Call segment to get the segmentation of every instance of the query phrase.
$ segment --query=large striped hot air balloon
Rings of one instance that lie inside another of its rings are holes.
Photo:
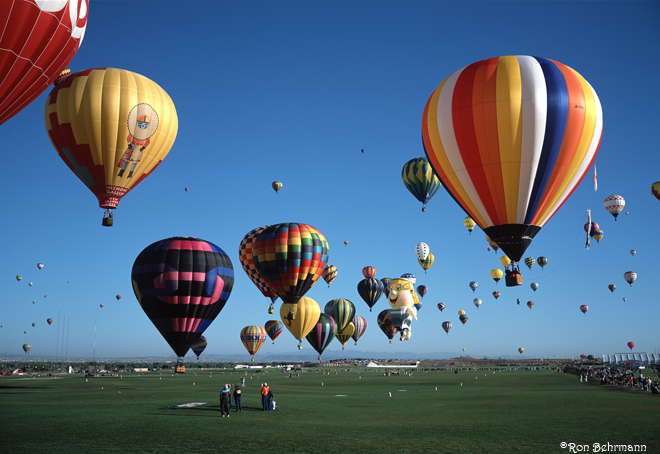
[[[333,317],[337,325],[337,330],[343,330],[354,318],[356,310],[354,305],[350,300],[342,298],[334,299],[327,303],[324,309],[324,313]]]
[[[45,126],[52,144],[60,157],[70,169],[96,196],[100,207],[106,210],[102,225],[112,226],[112,212],[124,196],[153,172],[168,154],[176,138],[178,127],[178,118],[174,104],[167,93],[156,83],[143,76],[126,70],[111,68],[92,68],[70,75],[56,85],[47,97],[45,109]]]
[[[283,223],[267,227],[255,236],[252,252],[255,268],[267,286],[279,296],[284,303],[295,304],[315,283],[322,274],[329,255],[329,247],[327,241],[320,231],[309,225],[298,223]]]
[[[48,88],[66,67],[78,50],[83,40],[87,24],[89,0],[1,0],[0,5],[0,126],[29,104]]]
[[[430,97],[424,110],[422,124],[423,141],[429,161],[446,189],[465,211],[514,262],[518,262],[534,237],[572,193],[587,172],[597,153],[602,133],[602,109],[596,92],[580,74],[565,65],[545,58],[524,56],[507,56],[478,61],[456,72],[443,81]]]
[[[427,203],[441,187],[441,183],[426,158],[415,158],[407,162],[402,169],[402,179],[405,186],[413,195],[416,199],[423,203],[422,211],[425,212]]]
[[[359,338],[363,335],[367,328],[367,322],[365,318],[360,316],[355,315],[351,323],[354,325],[355,329],[353,335],[351,336],[354,341],[356,346]]]
[[[318,360],[321,361],[321,356],[326,347],[331,343],[335,336],[336,328],[336,323],[332,316],[325,314],[321,314],[318,320],[306,337],[307,340],[310,344],[319,354]]]
[[[240,338],[244,346],[248,352],[251,356],[251,361],[254,361],[254,356],[262,346],[266,338],[266,333],[264,329],[260,326],[256,325],[250,325],[243,328],[240,333]]]
[[[278,295],[270,289],[265,282],[265,281],[257,271],[254,265],[253,250],[254,242],[256,238],[268,225],[253,229],[244,236],[239,246],[239,260],[243,269],[253,283],[261,292],[265,297],[269,297],[271,300],[269,314],[272,307]]]
[[[158,241],[148,246],[139,254],[134,263],[131,274],[132,285],[136,298],[150,320],[172,348],[178,357],[182,358],[193,344],[208,327],[224,307],[231,293],[234,281],[233,267],[230,259],[222,249],[210,242],[190,237],[175,237]]]

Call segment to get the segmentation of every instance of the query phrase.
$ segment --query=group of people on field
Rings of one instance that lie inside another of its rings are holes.
[[[222,417],[229,416],[231,409],[232,385],[226,383],[220,393],[220,404]],[[273,395],[266,382],[261,385],[260,393],[262,398],[262,411],[271,411],[275,409],[275,403],[273,400]],[[242,384],[237,384],[233,385],[233,395],[236,412],[242,412],[242,389],[244,385],[244,380],[242,380]]]
[[[653,381],[650,376],[644,376],[644,371],[651,372],[651,369],[640,369],[637,377],[634,371],[628,368],[622,368],[614,366],[608,367],[575,367],[573,371],[579,373],[581,382],[587,382],[589,378],[597,380],[603,385],[613,385],[637,389],[655,394],[660,394],[660,389],[657,382]]]

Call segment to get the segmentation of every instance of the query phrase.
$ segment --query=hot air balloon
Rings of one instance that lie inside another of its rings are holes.
[[[634,348],[635,344],[634,342],[628,342],[627,345],[631,350]]]
[[[499,245],[495,242],[486,234],[485,236],[488,243],[491,246],[495,252],[496,254],[499,248]],[[490,247],[488,250],[490,251]]]
[[[624,273],[624,279],[632,286],[633,283],[636,279],[637,278],[637,274],[633,271],[626,271],[628,272]]]
[[[603,237],[604,235],[604,232],[601,230],[599,230],[593,235],[592,235],[595,240],[596,240],[598,244]]]
[[[476,223],[470,216],[466,216],[464,219],[464,225],[468,231],[470,235],[474,228],[477,224]]]
[[[51,325],[53,322],[53,318],[48,318],[47,321],[48,325]]]
[[[348,341],[353,335],[355,331],[355,327],[351,321],[343,330],[337,330],[335,336],[342,346],[342,350],[345,350],[345,345]]]
[[[636,252],[636,250],[631,250],[630,252],[632,256],[635,256]]]
[[[373,278],[366,278],[359,282],[357,286],[358,293],[365,302],[370,308],[371,313],[373,307],[381,296],[384,290],[383,283],[377,279]]]
[[[529,301],[528,300],[527,305],[530,309],[532,309],[534,305],[533,301]]]
[[[477,287],[478,287],[478,283],[476,281],[472,281],[469,283],[469,287],[475,292]]]
[[[542,256],[540,257],[538,257],[537,262],[539,266],[543,269],[544,269],[548,262],[548,260],[546,257]]]
[[[588,306],[586,305],[582,305],[581,304],[580,309],[582,311],[585,315],[588,310]]]
[[[376,272],[376,268],[371,266],[367,266],[362,269],[362,272],[365,278],[371,278],[375,277]]]
[[[616,290],[616,285],[614,284],[610,284],[609,283],[608,288],[612,293]]]
[[[27,334],[27,331],[24,331],[24,334]]]
[[[500,296],[501,295],[499,291],[493,291],[493,293],[492,293],[495,299],[497,300]]]
[[[198,359],[208,345],[207,339],[203,336],[201,334],[196,341],[191,345],[191,349]]]
[[[628,299],[624,297],[622,298],[623,302],[626,302],[627,300]]]
[[[511,264],[511,260],[508,256],[504,255],[499,259],[502,265],[505,269]]]
[[[520,305],[521,301],[520,302],[520,298],[517,298],[517,305]]]
[[[595,222],[590,222],[592,223],[587,222],[584,226],[584,230],[589,233],[589,236],[593,237],[600,229],[598,224]]]
[[[390,278],[383,278],[379,280],[383,283],[383,292],[387,298],[389,292],[388,292],[387,288],[392,279]]]
[[[301,342],[313,328],[318,320],[321,313],[319,305],[312,299],[308,297],[301,297],[297,304],[287,303],[283,303],[280,308],[280,317],[284,325],[299,342],[299,350]]]
[[[514,262],[518,262],[535,236],[570,195],[587,172],[598,151],[602,130],[602,110],[596,92],[576,71],[560,63],[539,57],[507,56],[478,61],[460,70],[445,79],[429,98],[423,113],[422,132],[426,154],[438,177],[454,199],[503,250]]]
[[[264,327],[267,334],[273,342],[274,345],[276,339],[278,338],[283,331],[285,325],[281,321],[277,320],[271,320],[266,322]]]
[[[342,330],[351,322],[355,315],[355,305],[349,300],[341,298],[339,299],[333,299],[327,303],[324,309],[324,313],[333,317],[337,326],[337,331]]]
[[[348,241],[344,241],[344,245],[346,246],[350,243]]]
[[[419,261],[423,261],[427,258],[430,251],[429,246],[425,243],[421,242],[416,245],[415,250],[417,257]]]
[[[383,332],[388,338],[391,345],[391,341],[394,336],[398,331],[398,328],[394,326],[391,319],[390,319],[389,315],[391,311],[390,309],[386,309],[379,313],[377,320],[378,325]]]
[[[22,279],[22,275],[17,275],[16,278],[16,279],[19,283]]]
[[[336,327],[335,320],[330,316],[326,314],[321,314],[318,320],[314,325],[311,331],[307,334],[306,338],[312,347],[320,354],[318,358],[320,362],[322,353],[335,337]]]
[[[417,302],[419,303],[415,303],[414,306],[417,310],[417,311],[421,310],[422,306],[423,308],[423,303],[421,302]]]
[[[422,211],[426,212],[426,205],[439,189],[442,185],[433,170],[426,157],[422,158],[416,158],[409,161],[405,164],[402,170],[402,179],[405,186],[413,195],[416,199],[423,203]]]
[[[30,348],[31,350],[31,345],[26,343],[27,344],[23,344],[22,348],[26,354],[29,354]]]
[[[252,251],[254,266],[267,286],[279,296],[284,303],[295,304],[315,283],[322,274],[329,255],[329,247],[327,241],[320,231],[309,225],[298,223],[283,223],[267,227],[255,237]]]
[[[276,194],[280,192],[279,191],[282,187],[283,186],[282,182],[278,181],[273,181],[271,187],[272,185],[273,190],[275,190]]]
[[[83,40],[87,24],[89,1],[4,0],[0,4],[0,100],[0,126],[28,105],[49,87],[66,67],[76,53]]]
[[[336,278],[337,274],[337,268],[333,265],[326,265],[322,274],[323,279],[327,283],[329,288],[332,281]]]
[[[367,326],[367,322],[365,318],[357,315],[353,318],[352,323],[355,328],[353,335],[351,336],[354,341],[356,346],[360,337],[366,332]]]
[[[416,289],[417,294],[423,299],[427,292],[427,287],[424,285],[418,285]]]
[[[36,300],[35,302],[33,299],[32,304],[36,304]]]
[[[36,323],[32,323],[32,327],[35,327],[36,325]]]
[[[184,356],[192,344],[196,342],[224,307],[232,291],[234,280],[233,266],[229,257],[222,249],[210,242],[190,237],[174,237],[158,241],[146,247],[138,256],[133,265],[131,274],[132,286],[136,297],[146,315],[174,351],[181,364]]]
[[[524,352],[524,348],[520,347],[521,348],[518,348],[519,353],[522,354]]]
[[[475,298],[473,301],[473,303],[477,308],[477,310],[482,303],[482,300],[479,298]]]
[[[42,270],[41,269],[45,266],[44,265],[43,263],[38,263],[37,265],[38,269]]]
[[[185,188],[185,192],[189,192],[189,189],[187,188]]]
[[[502,270],[498,269],[492,269],[490,273],[491,278],[497,283],[498,283],[501,278],[502,278],[504,274]]]
[[[533,257],[528,257],[524,259],[525,266],[526,265],[531,270],[536,261]]]
[[[468,319],[468,317],[466,315],[461,315],[460,314],[459,319],[464,326]]]
[[[416,282],[416,278],[413,274],[409,273],[403,273],[400,278],[408,281],[414,285]]]
[[[92,68],[68,76],[54,87],[46,100],[45,123],[50,140],[62,160],[95,195],[101,208],[106,209],[102,225],[113,226],[113,211],[123,197],[157,168],[170,151],[178,132],[178,120],[175,106],[167,93],[157,84],[145,77],[129,71],[112,68]]]
[[[121,300],[122,296],[118,294],[117,296],[116,294],[116,299],[119,300]]]
[[[100,304],[100,308],[103,308],[104,306],[104,304]]]
[[[418,262],[423,269],[425,270],[425,274],[432,265],[434,261],[434,255],[431,253],[429,253],[425,261],[420,261],[418,258]]]
[[[446,307],[446,306],[443,302],[437,304],[438,309],[442,312]]]
[[[535,282],[534,281],[531,285],[530,283],[530,287],[534,292],[539,288],[539,284]]]
[[[247,233],[243,238],[239,246],[239,259],[242,267],[252,282],[261,292],[265,297],[269,297],[271,301],[269,309],[270,314],[274,313],[273,305],[277,298],[277,294],[268,287],[265,280],[257,271],[254,265],[253,249],[255,238],[270,225],[266,225],[254,229]]]
[[[446,321],[442,323],[442,327],[444,331],[448,334],[452,327],[452,323],[448,321]]]
[[[651,185],[651,192],[656,199],[660,200],[660,181],[656,182]]]
[[[618,216],[623,210],[625,206],[625,202],[624,198],[618,195],[612,195],[607,197],[604,201],[604,206],[607,211],[614,216],[616,222]]]
[[[459,316],[464,315],[467,313],[463,310],[459,310],[458,313]]]
[[[28,282],[30,283],[28,284],[30,287],[34,285],[33,284],[32,282]]]
[[[240,333],[240,337],[241,341],[248,352],[251,356],[251,361],[254,361],[254,356],[262,346],[266,338],[266,333],[264,329],[260,326],[256,325],[250,325],[243,328]]]

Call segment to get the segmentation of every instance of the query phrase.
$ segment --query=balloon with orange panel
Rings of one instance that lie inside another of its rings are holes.
[[[143,76],[126,70],[111,68],[92,68],[70,75],[57,83],[46,100],[45,113],[45,125],[51,142],[61,158],[69,168],[96,195],[100,207],[106,210],[103,219],[103,226],[111,226],[113,222],[113,211],[124,196],[153,172],[168,154],[176,138],[178,127],[178,118],[174,104],[168,94],[158,84]]]

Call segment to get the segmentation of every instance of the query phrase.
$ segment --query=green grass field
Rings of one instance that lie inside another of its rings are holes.
[[[95,453],[134,453],[143,452],[184,453],[230,452],[321,453],[383,452],[410,453],[542,453],[587,452],[583,445],[594,453],[594,442],[603,445],[645,445],[647,453],[660,453],[660,438],[656,432],[660,418],[660,396],[578,381],[578,376],[543,370],[448,372],[414,371],[412,375],[389,376],[353,367],[351,373],[333,369],[329,374],[306,369],[297,380],[280,371],[247,374],[242,413],[232,412],[229,418],[220,417],[218,395],[223,383],[237,383],[242,373],[226,371],[191,371],[178,375],[157,372],[121,374],[122,378],[69,376],[32,378],[16,376],[0,378],[0,446],[2,452]],[[264,380],[269,384],[280,411],[262,413],[259,386]],[[194,408],[167,408],[190,402],[209,402]],[[578,444],[574,450],[560,447],[561,442]]]

